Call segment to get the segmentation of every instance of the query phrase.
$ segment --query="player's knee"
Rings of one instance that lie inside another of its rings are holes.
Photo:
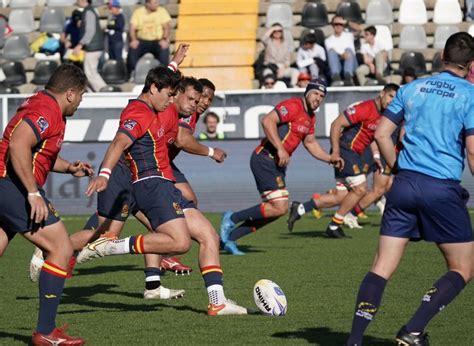
[[[366,182],[365,182],[353,187],[353,191],[359,196],[363,196],[368,193],[367,189],[367,185]]]
[[[174,245],[174,249],[173,253],[179,254],[183,254],[188,252],[191,248],[191,240],[192,239],[183,237],[176,240]]]
[[[288,203],[279,203],[275,205],[274,206],[274,215],[275,217],[279,217],[287,214],[288,212]]]

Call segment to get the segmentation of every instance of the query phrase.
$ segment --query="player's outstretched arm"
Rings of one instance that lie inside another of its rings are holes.
[[[315,158],[321,161],[329,163],[339,169],[343,169],[344,161],[340,157],[333,161],[332,156],[324,150],[324,149],[316,139],[312,133],[304,138],[303,144],[306,150]]]
[[[9,151],[9,155],[15,172],[28,193],[28,201],[31,207],[30,218],[37,223],[40,223],[46,220],[48,215],[48,209],[43,199],[38,190],[37,183],[34,176],[32,166],[32,148],[37,145],[38,140],[33,130],[30,125],[23,121],[17,127],[10,138]]]
[[[109,146],[107,150],[98,176],[91,180],[85,194],[90,197],[94,192],[99,192],[103,191],[107,188],[108,182],[111,172],[114,168],[118,162],[121,156],[126,149],[131,146],[133,142],[129,136],[121,132],[117,132],[112,142]]]
[[[286,150],[285,150],[283,145],[279,137],[278,133],[277,126],[280,122],[279,117],[276,111],[272,109],[272,111],[262,118],[261,124],[265,133],[266,137],[270,142],[277,150],[278,160],[278,164],[280,167],[284,167],[288,165],[290,157]]]
[[[474,135],[471,135],[466,137],[466,148],[467,158],[470,170],[472,175],[474,175]]]
[[[331,157],[332,155],[332,160],[338,160],[340,157],[340,147],[339,143],[342,129],[351,125],[345,115],[341,113],[336,119],[332,122],[330,130],[330,139],[332,152]]]
[[[215,160],[216,162],[220,163],[224,162],[227,155],[226,152],[219,148],[213,148],[205,146],[198,142],[189,129],[180,126],[178,132],[177,139],[176,137],[175,145],[179,148],[191,154],[197,155],[208,156]]]
[[[190,45],[186,43],[180,43],[171,61],[173,61],[179,66],[183,61],[186,56],[188,50]]]
[[[380,172],[382,173],[383,171],[383,166],[381,160],[380,150],[376,142],[374,141],[372,141],[370,145],[370,146],[372,153],[373,159],[376,164],[379,171]]]
[[[391,136],[394,131],[396,130],[397,126],[396,124],[386,117],[383,116],[380,121],[377,127],[375,134],[375,139],[378,146],[380,150],[382,155],[391,169],[394,167],[396,160],[396,153]]]

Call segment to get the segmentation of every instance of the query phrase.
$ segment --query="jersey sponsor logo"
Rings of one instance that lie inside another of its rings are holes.
[[[49,123],[48,122],[44,117],[40,116],[37,121],[37,124],[39,128],[40,132],[40,133],[44,133],[47,128],[49,127]]]
[[[424,86],[420,87],[420,92],[428,94],[434,94],[442,97],[455,98],[456,94],[457,93],[453,92],[455,90],[456,86],[450,84],[450,83],[438,81],[428,81],[425,83],[426,87]],[[429,86],[433,86],[434,87],[429,87]]]
[[[288,115],[289,111],[288,113],[288,109],[284,106],[280,106],[279,111],[281,115],[282,116],[284,117]]]
[[[377,129],[378,122],[376,123],[372,123],[367,125],[368,129],[374,131]]]
[[[301,133],[305,134],[309,133],[309,128],[305,126],[301,125],[299,125],[296,127],[296,131]]]
[[[126,120],[124,123],[124,128],[126,128],[128,130],[133,130],[137,124],[137,121],[130,119],[131,120]]]

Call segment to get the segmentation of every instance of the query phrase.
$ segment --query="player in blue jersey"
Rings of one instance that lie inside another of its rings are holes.
[[[453,34],[447,41],[443,53],[444,70],[438,75],[417,80],[402,87],[386,111],[376,131],[375,138],[380,149],[389,166],[399,169],[387,198],[387,202],[382,222],[378,249],[371,270],[362,281],[357,298],[351,333],[346,345],[362,345],[363,333],[379,308],[385,286],[397,268],[409,240],[423,240],[435,243],[441,251],[447,263],[448,270],[424,295],[420,306],[406,325],[401,328],[396,337],[398,345],[428,345],[425,329],[430,320],[454,299],[471,279],[473,244],[472,228],[466,204],[470,194],[460,185],[464,164],[465,148],[471,172],[474,173],[474,88],[465,78],[474,59],[474,40],[467,32]],[[397,161],[391,135],[403,120],[406,133],[403,140],[403,146]]]

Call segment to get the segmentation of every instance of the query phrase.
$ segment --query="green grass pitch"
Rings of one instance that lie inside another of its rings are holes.
[[[343,345],[350,329],[356,294],[360,282],[370,266],[377,243],[380,217],[371,213],[362,230],[347,230],[352,239],[336,240],[324,238],[324,231],[329,220],[327,215],[318,221],[308,215],[296,224],[293,234],[287,231],[284,217],[258,232],[243,239],[240,243],[247,255],[239,257],[222,254],[221,259],[224,271],[226,296],[245,306],[254,307],[252,289],[257,279],[268,278],[279,284],[285,292],[288,302],[288,314],[283,317],[269,317],[261,315],[207,317],[207,296],[197,264],[197,245],[183,257],[183,262],[192,265],[194,272],[189,276],[177,276],[169,273],[161,278],[165,287],[186,289],[186,297],[171,301],[145,301],[142,296],[144,284],[143,261],[142,256],[117,256],[100,259],[76,267],[74,278],[67,281],[57,320],[58,324],[68,323],[70,334],[84,337],[89,345],[151,345],[258,344],[281,345],[296,344]],[[424,243],[412,243],[409,247],[400,268],[386,289],[381,309],[367,331],[364,345],[392,345],[394,336],[418,306],[422,296],[432,283],[446,271],[444,262],[435,245]],[[33,247],[20,237],[16,237],[0,262],[0,345],[18,345],[28,343],[36,323],[38,303],[37,286],[28,280],[28,266]],[[432,345],[474,345],[474,290],[472,285],[467,287],[459,297],[431,322],[428,329]],[[77,217],[65,220],[69,231],[81,229],[86,219]],[[133,219],[126,224],[126,235],[144,231]],[[220,221],[220,216],[212,213],[210,217],[216,227]]]

